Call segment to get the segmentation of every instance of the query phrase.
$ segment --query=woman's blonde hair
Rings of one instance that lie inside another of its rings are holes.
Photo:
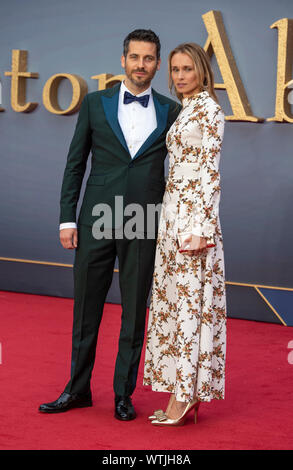
[[[174,49],[170,53],[168,59],[169,85],[169,89],[171,93],[175,93],[179,100],[182,101],[183,97],[183,94],[176,91],[172,78],[171,69],[171,61],[173,57],[176,53],[183,53],[188,55],[193,61],[198,78],[198,83],[200,91],[207,91],[212,98],[218,103],[218,99],[215,93],[214,88],[214,77],[212,69],[210,63],[210,59],[208,55],[201,46],[195,43],[184,43],[179,45]]]

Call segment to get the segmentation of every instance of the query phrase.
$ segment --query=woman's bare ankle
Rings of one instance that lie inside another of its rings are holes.
[[[166,412],[167,416],[171,408],[175,398],[175,394],[174,393],[170,395],[169,401],[167,406],[165,414]]]
[[[187,403],[186,402],[182,402],[175,400],[173,400],[173,401],[170,408],[169,409],[166,413],[169,419],[178,419],[183,413],[187,405]]]

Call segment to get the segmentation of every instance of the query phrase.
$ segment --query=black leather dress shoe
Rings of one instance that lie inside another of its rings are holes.
[[[136,413],[130,398],[129,396],[117,396],[116,394],[115,399],[115,418],[120,420],[127,421],[132,420],[136,418]]]
[[[75,394],[70,394],[63,392],[57,400],[49,403],[44,403],[39,406],[39,411],[46,413],[57,413],[64,412],[70,409],[75,408],[79,408],[88,407],[92,406],[92,402],[91,391],[86,394],[81,394],[73,393]]]

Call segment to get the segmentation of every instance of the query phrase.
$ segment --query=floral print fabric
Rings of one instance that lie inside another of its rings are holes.
[[[183,100],[183,108],[167,135],[167,146],[169,154],[169,174],[163,200],[157,244],[154,274],[147,335],[144,374],[144,385],[151,385],[153,390],[175,393],[176,400],[188,402],[195,397],[202,401],[224,398],[225,383],[226,327],[226,304],[223,241],[219,217],[220,185],[219,163],[221,146],[224,132],[224,115],[219,105],[204,91],[197,95]],[[191,233],[206,238],[209,248],[200,254],[189,256],[178,251],[178,235],[185,235]]]

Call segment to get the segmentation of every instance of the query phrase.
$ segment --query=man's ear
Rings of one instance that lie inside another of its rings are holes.
[[[121,64],[122,68],[125,68],[125,57],[123,54],[121,57]]]
[[[157,64],[157,70],[160,70],[161,62],[161,58],[159,58]]]

